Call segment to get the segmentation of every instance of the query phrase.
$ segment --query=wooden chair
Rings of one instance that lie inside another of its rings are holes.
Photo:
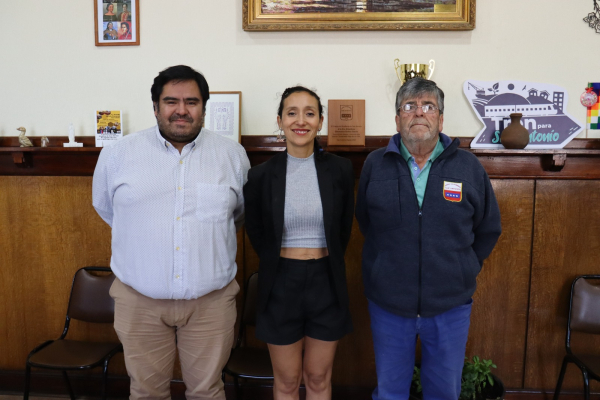
[[[122,351],[122,345],[118,343],[99,343],[66,339],[71,319],[97,323],[112,323],[114,318],[114,302],[108,293],[115,276],[108,267],[85,267],[78,270],[74,275],[63,332],[57,340],[49,340],[38,346],[28,355],[26,363],[26,374],[24,396],[25,400],[29,397],[31,374],[31,367],[57,370],[61,370],[67,386],[71,400],[75,399],[74,394],[67,375],[67,370],[80,370],[103,366],[102,398],[106,400],[107,370],[110,359],[117,353]],[[90,272],[99,272],[102,274],[94,274]]]
[[[600,275],[583,275],[576,278],[573,282],[571,288],[570,302],[566,338],[566,354],[563,361],[554,396],[554,400],[558,399],[566,370],[568,364],[572,362],[581,370],[583,376],[584,388],[584,396],[585,400],[589,400],[590,396],[589,383],[590,378],[600,381],[600,356],[590,354],[573,352],[571,348],[571,332],[575,331],[594,334],[600,334],[600,286],[589,283],[588,280],[600,280]]]
[[[246,287],[244,303],[242,313],[237,341],[223,372],[233,377],[236,390],[236,396],[238,400],[242,399],[242,389],[238,378],[256,379],[259,380],[273,380],[273,372],[269,353],[267,349],[263,349],[247,347],[245,345],[246,326],[256,326],[257,289],[258,273],[254,272],[249,278]]]

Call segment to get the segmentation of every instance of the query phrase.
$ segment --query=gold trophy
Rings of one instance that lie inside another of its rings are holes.
[[[430,79],[433,73],[435,66],[435,62],[433,59],[429,61],[429,64],[400,64],[400,59],[395,59],[394,63],[396,74],[402,85],[407,81],[412,78],[419,77],[427,79]]]

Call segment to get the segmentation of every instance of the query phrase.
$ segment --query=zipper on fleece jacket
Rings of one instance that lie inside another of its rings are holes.
[[[419,222],[418,233],[419,263],[418,270],[418,297],[417,314],[417,318],[420,318],[421,311],[422,295],[422,232],[422,207],[419,205],[418,198],[415,187],[413,181],[413,185],[411,185],[415,198],[416,203],[418,207],[418,218]],[[404,164],[408,170],[409,175],[412,181],[412,172],[410,168],[406,162],[402,164]],[[427,192],[427,187],[430,183],[428,182],[425,189],[424,196]],[[424,203],[424,197],[423,200]]]
[[[418,241],[419,245],[419,268],[418,289],[418,302],[417,317],[420,318],[421,309],[422,287],[422,237],[421,233],[422,227],[422,210],[420,207],[418,214],[419,220],[419,233],[418,231],[419,239]],[[416,195],[416,190],[415,193]]]

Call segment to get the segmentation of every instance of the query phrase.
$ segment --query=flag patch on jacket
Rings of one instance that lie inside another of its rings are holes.
[[[454,202],[460,202],[462,199],[462,183],[459,183],[444,181],[443,195],[446,200]]]

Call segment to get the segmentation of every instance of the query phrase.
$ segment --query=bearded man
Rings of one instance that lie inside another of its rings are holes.
[[[111,268],[117,277],[110,292],[115,301],[115,329],[124,347],[126,369],[131,379],[130,399],[169,399],[175,355],[178,351],[188,399],[225,399],[221,372],[229,356],[233,342],[236,315],[235,296],[240,291],[236,279],[236,232],[243,222],[244,212],[243,186],[247,179],[249,162],[242,145],[202,128],[206,105],[209,98],[209,87],[203,75],[187,66],[180,65],[163,70],[154,80],[151,91],[157,126],[126,136],[100,153],[93,180],[93,204],[97,212],[112,227],[112,247]]]

